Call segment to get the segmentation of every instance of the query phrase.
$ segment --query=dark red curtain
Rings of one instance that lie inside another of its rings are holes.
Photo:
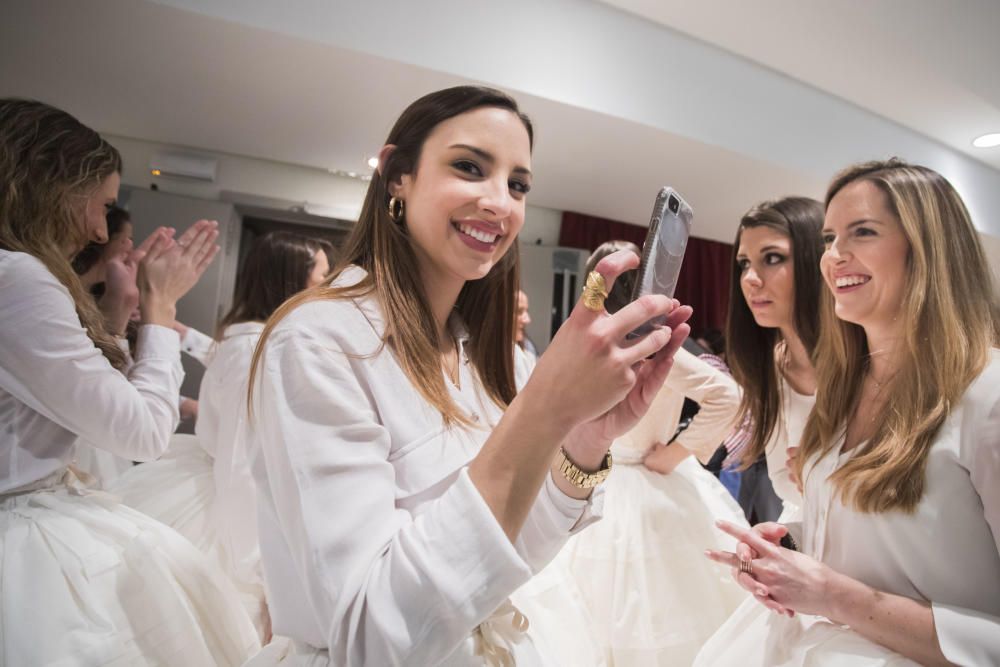
[[[693,307],[694,313],[690,321],[693,332],[698,333],[707,328],[724,329],[728,303],[731,256],[733,247],[729,244],[693,237],[689,240],[675,295],[678,300]],[[647,230],[643,227],[567,211],[563,213],[559,241],[559,245],[592,251],[605,242],[613,240],[630,241],[641,247],[644,242]]]

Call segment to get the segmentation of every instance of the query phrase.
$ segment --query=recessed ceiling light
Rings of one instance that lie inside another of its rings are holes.
[[[973,146],[979,148],[990,148],[1000,146],[1000,133],[988,133],[980,136],[973,140]]]
[[[377,168],[379,163],[378,157],[370,157],[367,161],[368,166],[373,169]]]

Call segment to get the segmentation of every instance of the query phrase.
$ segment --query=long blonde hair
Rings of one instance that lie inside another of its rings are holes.
[[[70,293],[78,316],[89,337],[113,366],[121,370],[127,361],[125,355],[109,332],[93,298],[85,289],[64,253],[67,246],[82,248],[86,241],[79,218],[82,203],[109,175],[121,171],[121,157],[117,150],[96,133],[65,112],[37,101],[2,98],[0,102],[0,247],[6,250],[28,253],[39,259]]]
[[[416,390],[440,412],[446,424],[472,424],[451,398],[442,373],[439,352],[438,332],[421,280],[405,219],[395,222],[388,215],[389,185],[403,174],[415,173],[425,139],[439,123],[463,113],[488,106],[506,109],[519,116],[533,142],[533,129],[527,117],[520,113],[514,100],[500,91],[476,86],[461,86],[430,93],[411,104],[398,118],[385,143],[396,147],[372,177],[358,222],[353,228],[326,283],[292,297],[272,314],[255,350],[249,378],[248,407],[251,411],[255,379],[269,336],[284,317],[300,305],[314,300],[345,299],[374,294],[384,313],[386,326],[382,344],[388,344]],[[454,308],[462,317],[470,333],[468,349],[471,362],[491,399],[503,408],[517,395],[514,374],[514,316],[519,280],[519,256],[516,241],[484,278],[465,283]],[[360,284],[336,288],[330,284],[351,264],[361,267],[368,273]]]
[[[928,453],[939,429],[970,384],[984,369],[1000,330],[991,272],[979,239],[962,199],[946,179],[933,170],[894,159],[855,165],[836,177],[827,192],[826,205],[847,185],[865,180],[883,192],[909,243],[908,286],[902,305],[900,368],[885,388],[884,418],[871,438],[830,478],[844,502],[863,512],[914,511],[923,494]],[[837,436],[854,413],[870,360],[864,328],[835,318],[832,293],[824,289],[819,340],[816,351],[817,399],[803,436],[798,464],[800,475],[805,462],[826,454],[837,445]]]

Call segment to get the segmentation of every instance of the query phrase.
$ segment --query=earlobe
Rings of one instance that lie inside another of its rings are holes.
[[[386,183],[386,187],[391,197],[405,198],[405,193],[403,192],[406,175],[400,175],[392,181]],[[378,157],[378,165],[377,170],[382,177],[385,177],[384,165],[386,165],[396,148],[394,144],[386,144],[380,151]]]

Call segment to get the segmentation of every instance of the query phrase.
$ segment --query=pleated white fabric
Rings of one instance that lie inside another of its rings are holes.
[[[209,564],[195,547],[168,527],[120,503],[115,496],[87,488],[71,470],[34,484],[35,489],[6,495],[0,503],[0,648],[3,665],[181,665],[185,667],[241,664],[258,646],[257,635],[227,579]]]
[[[230,561],[219,538],[217,526],[212,510],[217,493],[214,476],[214,460],[200,445],[195,435],[174,434],[167,454],[159,460],[135,466],[124,474],[111,486],[110,491],[121,498],[123,503],[179,532],[218,567],[218,571],[225,574],[239,595],[241,604],[261,636],[266,625],[263,586],[246,581],[234,575],[232,568],[225,567]]]
[[[707,548],[733,550],[736,542],[713,527],[716,518],[746,525],[741,510],[721,484],[689,457],[667,476],[635,464],[617,463],[607,483],[604,520],[571,539],[552,565],[570,573],[592,617],[593,636],[609,666],[690,665],[705,640],[712,635],[747,596],[732,579],[728,571],[707,560],[702,553]],[[555,626],[559,610],[554,607],[549,610],[556,615],[548,624],[536,611],[533,621]]]
[[[718,665],[738,665],[742,667],[917,667],[918,663],[912,661],[863,637],[844,626],[836,625],[824,618],[799,614],[792,618],[775,614],[753,599],[747,599],[704,647],[694,664],[699,667],[714,667]]]

